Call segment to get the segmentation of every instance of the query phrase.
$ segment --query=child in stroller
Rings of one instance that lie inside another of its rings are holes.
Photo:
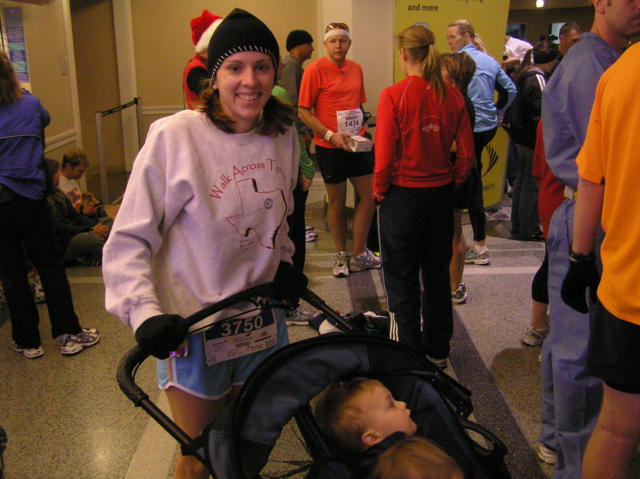
[[[464,479],[463,473],[452,458],[445,454],[442,450],[426,439],[414,436],[402,440],[394,444],[381,454],[373,473],[373,479]]]
[[[388,476],[396,467],[398,462],[403,463],[409,471],[413,460],[422,465],[419,469],[424,473],[429,469],[440,472],[441,477],[463,477],[463,473],[454,460],[432,443],[420,437],[418,442],[406,442],[417,433],[417,426],[411,417],[411,411],[405,402],[396,400],[390,391],[379,380],[358,377],[346,381],[342,381],[331,384],[322,394],[317,405],[315,415],[319,428],[339,453],[359,458],[358,468],[362,476],[369,476],[374,468],[375,475]]]

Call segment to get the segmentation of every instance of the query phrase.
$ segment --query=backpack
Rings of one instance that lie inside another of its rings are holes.
[[[535,146],[536,130],[536,123],[531,120],[528,115],[528,109],[522,94],[521,93],[526,79],[533,75],[538,75],[538,80],[542,89],[547,84],[543,74],[536,70],[530,70],[522,75],[519,79],[518,84],[518,92],[514,100],[505,112],[503,117],[502,126],[512,140],[519,144],[531,147]]]

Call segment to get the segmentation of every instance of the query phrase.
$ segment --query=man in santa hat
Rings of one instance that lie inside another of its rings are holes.
[[[207,68],[207,50],[209,42],[215,30],[222,21],[222,17],[213,14],[205,9],[199,17],[194,18],[190,21],[190,25],[192,33],[192,39],[195,49],[195,55],[188,63],[185,68],[183,76],[183,88],[186,107],[193,110],[196,109],[200,101],[199,96],[200,92],[207,85],[203,80],[209,80],[209,74]]]

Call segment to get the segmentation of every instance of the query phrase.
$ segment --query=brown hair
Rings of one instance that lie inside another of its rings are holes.
[[[362,436],[367,426],[364,415],[364,411],[356,405],[354,400],[361,394],[369,390],[376,385],[383,386],[379,381],[362,377],[358,377],[345,381],[336,382],[327,387],[321,396],[316,407],[315,415],[319,427],[329,441],[341,452],[347,454],[359,454],[365,450],[366,446],[362,440]]]
[[[77,167],[82,164],[88,167],[88,161],[87,156],[84,151],[78,148],[73,148],[64,152],[62,164],[62,168],[69,164],[73,167]]]
[[[294,112],[292,108],[273,96],[271,96],[267,102],[255,126],[256,133],[260,135],[273,137],[286,132],[287,128],[293,124]],[[211,83],[201,92],[200,97],[202,104],[198,110],[205,112],[207,116],[218,128],[227,133],[233,133],[232,125],[234,121],[224,113],[220,100],[218,90],[213,88]]]
[[[432,31],[420,24],[414,24],[401,32],[398,36],[398,47],[404,49],[411,58],[420,62],[421,69],[423,78],[430,82],[436,93],[439,98],[443,99],[446,91],[439,64],[439,54],[435,46],[435,37]]]
[[[22,90],[15,75],[15,71],[8,57],[4,52],[0,52],[0,105],[5,106],[15,103],[22,95]]]
[[[60,168],[60,164],[57,160],[49,158],[45,158],[44,160],[47,168],[52,178],[57,172],[58,172]]]
[[[581,33],[581,29],[579,25],[577,23],[573,22],[567,22],[562,25],[562,26],[559,30],[558,36],[559,35],[560,36],[565,35],[569,33],[573,30],[575,30],[579,33]]]
[[[446,70],[458,89],[462,92],[466,94],[469,84],[472,79],[476,69],[476,65],[473,59],[465,52],[452,53],[444,54],[440,57],[441,67]]]
[[[426,439],[416,436],[412,436],[396,443],[381,454],[373,472],[373,479],[464,479],[463,473],[454,460],[443,451]]]

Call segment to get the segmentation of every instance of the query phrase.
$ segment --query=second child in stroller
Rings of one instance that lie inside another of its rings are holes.
[[[356,377],[349,380],[336,382],[327,387],[319,399],[315,413],[318,426],[339,453],[356,458],[360,475],[368,477],[374,468],[381,469],[376,466],[381,455],[407,438],[415,435],[418,429],[405,402],[396,400],[389,389],[378,380],[362,377]],[[426,442],[431,447],[416,446],[426,462],[428,453],[434,448],[453,466],[452,470],[462,473],[453,460],[431,443]],[[393,461],[394,454],[385,461]],[[395,452],[400,453],[401,448]]]
[[[372,479],[464,479],[463,473],[454,460],[431,442],[423,438],[415,436],[406,438],[394,444],[381,454],[373,473]]]

